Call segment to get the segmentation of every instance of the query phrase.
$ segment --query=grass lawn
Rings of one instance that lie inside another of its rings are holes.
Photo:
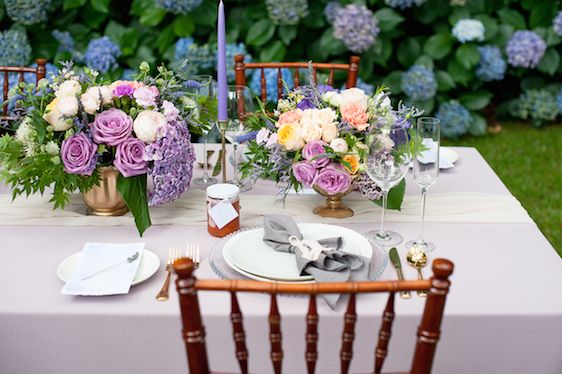
[[[503,125],[503,131],[480,138],[468,137],[453,141],[444,141],[445,145],[471,146],[477,148],[511,192],[522,204],[561,257],[562,255],[562,125],[552,125],[539,129],[532,128],[530,124],[515,124],[509,123]]]

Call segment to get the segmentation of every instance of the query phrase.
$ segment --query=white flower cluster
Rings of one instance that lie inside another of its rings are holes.
[[[38,148],[35,138],[37,134],[31,123],[31,119],[29,117],[25,117],[17,129],[15,136],[18,141],[23,145],[26,157],[30,157],[34,156],[37,152]]]
[[[484,39],[485,28],[481,21],[472,19],[460,19],[455,25],[452,30],[452,34],[454,35],[456,39],[463,43],[471,41],[483,41]]]

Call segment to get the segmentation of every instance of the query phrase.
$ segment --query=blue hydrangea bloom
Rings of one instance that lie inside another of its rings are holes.
[[[138,74],[138,71],[134,69],[124,69],[123,74],[122,72],[121,79],[124,80],[130,81],[134,80],[134,78],[132,78]]]
[[[52,0],[4,0],[7,16],[15,22],[25,25],[31,25],[46,21],[47,19],[47,11],[51,4]]]
[[[403,9],[411,7],[415,5],[418,6],[422,5],[425,1],[426,0],[385,0],[385,3],[390,6],[394,8],[398,8]]]
[[[412,66],[409,70],[405,72],[402,78],[401,88],[409,98],[415,101],[423,101],[431,99],[435,96],[437,89],[437,84],[434,72],[433,71],[422,65],[417,64]]]
[[[519,30],[514,33],[508,42],[506,48],[506,52],[508,56],[508,60],[509,64],[516,67],[535,68],[543,57],[547,47],[545,42],[539,35],[532,31],[524,30]]]
[[[202,0],[156,0],[155,2],[157,6],[162,8],[172,13],[177,14],[187,14],[201,4]]]
[[[117,58],[122,54],[119,48],[109,37],[105,36],[100,38],[94,39],[89,42],[84,58],[87,66],[102,73],[106,73],[111,70],[117,67]]]
[[[557,103],[557,99],[550,91],[543,89],[541,90],[527,90],[522,93],[514,106],[511,107],[511,114],[516,117],[526,120],[527,119],[531,119],[534,126],[540,127],[545,121],[553,121],[559,113],[559,109]]]
[[[235,63],[234,59],[235,55],[240,54],[245,56],[244,60],[246,64],[247,63],[252,61],[252,57],[247,51],[245,46],[243,43],[233,44],[235,43],[230,43],[226,45],[226,55],[227,75],[227,79],[230,83],[235,81]],[[216,53],[214,58],[218,58]]]
[[[265,78],[266,80],[267,100],[271,102],[277,102],[277,77],[278,69],[264,69]],[[261,97],[261,69],[256,69],[252,74],[249,86],[253,93]],[[293,75],[290,69],[282,69],[282,78],[284,82],[284,87],[289,87],[289,90],[293,88],[294,84],[293,79]]]
[[[175,52],[174,56],[176,61],[180,60],[185,59],[188,53],[190,46],[195,43],[194,42],[193,38],[189,37],[190,38],[180,38],[176,41],[174,50]]]
[[[558,35],[562,36],[562,10],[560,11],[559,11],[557,15],[553,20],[553,26],[554,30]]]
[[[470,19],[460,19],[455,25],[452,30],[452,34],[454,35],[456,39],[463,43],[471,41],[483,41],[484,39],[485,28],[482,22],[478,20]]]
[[[559,112],[562,113],[562,90],[561,88],[556,98],[556,101]]]
[[[371,11],[366,6],[357,4],[348,4],[347,6],[339,8],[336,13],[336,18],[334,22],[334,37],[343,41],[343,42],[350,51],[358,53],[362,53],[369,49],[375,42],[376,38],[380,31],[378,27],[378,22]]]
[[[338,1],[331,1],[325,6],[324,10],[324,14],[329,23],[333,23],[337,17],[337,13],[342,6]]]
[[[25,32],[18,30],[8,30],[0,33],[0,65],[5,66],[26,66],[30,59],[32,50]]]
[[[484,81],[503,80],[507,66],[506,62],[502,57],[500,49],[495,46],[488,45],[486,46],[477,47],[480,54],[480,60],[475,72],[477,77]]]
[[[215,59],[216,51],[208,45],[197,45],[192,38],[179,38],[175,45],[175,59],[176,63],[186,60],[189,62],[181,68],[184,73],[188,75],[193,75],[202,73],[205,69],[209,69],[215,66],[216,57]]]
[[[441,132],[444,137],[455,139],[467,132],[472,121],[472,117],[467,109],[456,100],[452,100],[441,104],[435,116],[441,120]]]
[[[308,4],[307,0],[285,0],[281,1],[277,0],[266,0],[265,2],[267,9],[269,18],[277,25],[294,25],[298,24],[299,20],[307,16],[308,12]]]
[[[74,42],[73,38],[69,32],[68,31],[64,31],[56,30],[56,29],[52,31],[52,35],[57,41],[59,43],[58,52],[72,52],[74,49]]]

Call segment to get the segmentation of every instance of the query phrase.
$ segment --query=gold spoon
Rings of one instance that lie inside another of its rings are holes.
[[[408,264],[417,270],[418,274],[418,280],[423,280],[423,276],[421,270],[427,263],[427,256],[425,252],[420,248],[414,245],[407,253],[406,257]],[[418,296],[423,297],[427,297],[427,291],[419,290],[417,292]]]

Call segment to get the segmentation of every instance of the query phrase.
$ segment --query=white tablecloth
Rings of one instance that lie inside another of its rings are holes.
[[[63,258],[80,250],[87,241],[128,242],[139,240],[132,222],[125,226],[48,226],[37,223],[31,226],[24,221],[16,225],[0,218],[0,287],[2,294],[0,305],[0,373],[123,373],[186,372],[185,354],[180,335],[179,309],[174,291],[169,302],[159,303],[153,298],[163,283],[164,272],[133,288],[128,295],[91,298],[60,296],[61,284],[54,271]],[[504,223],[427,222],[425,236],[438,246],[431,256],[446,257],[455,262],[456,267],[434,368],[435,373],[525,373],[559,374],[562,370],[562,305],[559,288],[562,283],[562,261],[533,222]],[[469,148],[457,148],[460,158],[456,168],[443,172],[437,185],[429,192],[435,196],[465,193],[482,196],[497,195],[499,200],[511,201],[509,192],[477,152]],[[205,293],[200,296],[206,327],[212,370],[237,370],[228,318],[229,306],[227,295]],[[415,297],[410,300],[397,300],[397,313],[385,371],[408,370],[415,341],[415,332],[424,301]],[[270,372],[267,320],[268,299],[260,295],[246,295],[240,298],[248,337],[252,372]],[[285,355],[284,370],[289,373],[304,373],[304,338],[306,302],[303,298],[280,298]],[[357,333],[352,371],[372,370],[373,350],[386,297],[380,296],[359,297]],[[143,240],[164,261],[169,246],[180,246],[189,241],[200,241],[204,259],[216,239],[208,236],[197,223],[156,225],[147,231]],[[317,373],[338,372],[343,304],[334,313],[320,302],[320,361]],[[418,223],[392,221],[387,225],[408,239],[417,236]],[[358,231],[367,231],[379,222],[376,210],[371,219],[353,223],[340,222]],[[197,273],[200,278],[217,278],[205,260]],[[408,183],[407,194],[414,201],[420,190],[412,183]],[[395,279],[393,269],[389,266],[381,278]],[[264,196],[269,187],[260,185],[254,192]],[[414,270],[405,269],[407,277],[415,278]],[[10,212],[4,199],[0,210]],[[405,249],[402,244],[398,250],[404,257]]]

